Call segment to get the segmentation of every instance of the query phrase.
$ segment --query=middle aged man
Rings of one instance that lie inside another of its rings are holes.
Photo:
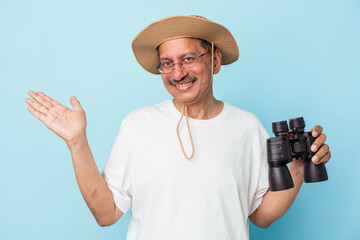
[[[248,218],[257,226],[265,228],[284,214],[294,202],[304,180],[302,160],[293,161],[289,167],[295,187],[291,189],[277,192],[268,191],[266,155],[266,139],[268,135],[257,118],[253,115],[230,104],[215,99],[212,86],[213,74],[218,74],[222,65],[232,63],[238,59],[238,49],[235,39],[225,27],[199,16],[174,16],[157,21],[149,25],[136,36],[133,42],[133,48],[136,59],[145,70],[155,74],[160,74],[166,89],[174,98],[154,106],[137,109],[127,116],[123,121],[110,156],[102,174],[98,171],[87,141],[85,113],[75,96],[69,99],[74,111],[69,109],[42,93],[28,92],[35,101],[25,99],[29,105],[28,110],[49,128],[66,141],[71,153],[78,184],[85,200],[97,221],[102,226],[112,225],[132,206],[127,239],[180,240],[203,240],[218,239],[227,240],[248,239]],[[326,137],[322,132],[322,126],[315,126],[312,130],[312,134],[316,139],[311,149],[317,152],[312,161],[325,164],[330,158],[329,146],[324,143]]]

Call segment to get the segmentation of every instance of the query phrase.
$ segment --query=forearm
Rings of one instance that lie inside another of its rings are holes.
[[[113,200],[112,194],[100,172],[97,167],[89,146],[86,135],[85,133],[75,140],[67,144],[71,152],[76,177],[80,190],[85,201],[98,223],[102,226],[112,224],[117,220],[115,214],[116,207]]]
[[[279,191],[275,191],[273,192],[269,190],[264,196],[262,201],[260,205],[256,211],[250,216],[250,220],[257,226],[265,228],[271,225],[275,221],[285,214],[291,206],[295,200],[297,195],[299,192],[304,180],[303,167],[294,162],[290,164],[289,169],[294,183],[294,187],[290,189]]]

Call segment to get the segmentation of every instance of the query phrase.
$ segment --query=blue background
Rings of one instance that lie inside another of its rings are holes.
[[[233,104],[257,115],[267,130],[271,133],[271,122],[301,116],[305,118],[308,130],[317,123],[323,126],[331,149],[332,159],[327,167],[330,180],[323,183],[305,184],[290,210],[269,228],[264,230],[250,225],[250,239],[360,239],[359,221],[360,207],[358,141],[360,73],[360,1],[196,1],[192,0],[172,1],[52,1],[40,0],[36,1],[0,0],[0,102],[1,108],[0,129],[0,239],[125,239],[129,215],[129,211],[114,226],[102,228],[97,225],[80,194],[76,181],[69,151],[65,143],[28,112],[24,101],[28,90],[42,91],[70,108],[69,99],[72,94],[78,98],[86,112],[88,124],[87,131],[89,142],[98,167],[102,169],[109,155],[121,121],[129,112],[138,107],[155,104],[171,97],[163,86],[159,76],[149,74],[138,65],[132,53],[131,42],[135,35],[150,22],[172,15],[191,14],[202,15],[227,27],[237,40],[240,50],[240,59],[234,64],[223,67],[219,75],[215,76],[214,90],[216,98]]]

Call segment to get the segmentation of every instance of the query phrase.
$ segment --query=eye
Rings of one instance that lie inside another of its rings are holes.
[[[161,65],[163,67],[168,67],[172,65],[172,62],[166,61],[167,62],[162,62]]]
[[[194,60],[196,58],[189,56],[182,59],[182,64],[191,64]]]

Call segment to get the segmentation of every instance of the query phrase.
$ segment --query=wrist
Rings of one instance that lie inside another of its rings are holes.
[[[289,168],[289,172],[290,170],[293,179],[302,179],[303,182],[304,178],[304,165],[303,161],[299,160],[295,160],[290,164]]]
[[[76,149],[81,148],[86,145],[88,144],[87,141],[87,139],[86,132],[82,132],[76,137],[66,142],[67,145],[70,150],[70,151]]]

